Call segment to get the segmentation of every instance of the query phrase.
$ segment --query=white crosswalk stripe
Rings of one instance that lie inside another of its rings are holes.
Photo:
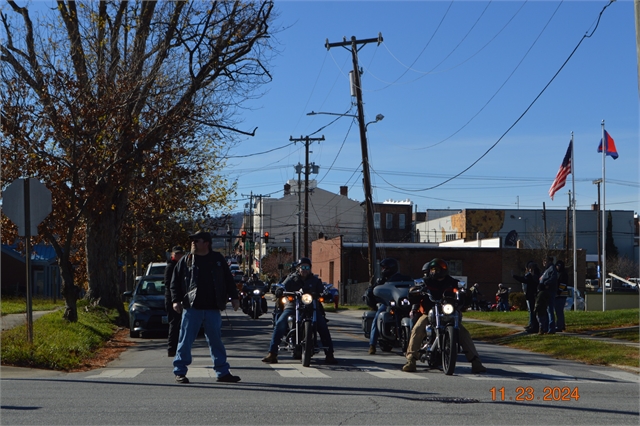
[[[310,367],[304,367],[300,364],[270,364],[273,369],[282,377],[295,378],[329,378],[331,377],[319,371],[318,369]]]
[[[596,370],[590,370],[593,372],[599,374],[605,375],[619,380],[626,381],[633,383],[640,383],[640,376],[635,374],[622,371]]]
[[[132,368],[130,369],[106,369],[100,372],[100,374],[88,376],[85,377],[85,379],[111,379],[115,378],[119,379],[128,378],[133,378],[137,376],[143,372],[145,368]]]
[[[355,367],[362,371],[379,378],[392,379],[426,379],[426,377],[418,374],[405,372],[400,370],[394,370],[381,368],[373,365],[355,365]]]
[[[528,374],[533,376],[537,376],[544,379],[553,380],[576,380],[575,377],[550,368],[541,366],[534,365],[526,366],[511,366],[511,367]]]

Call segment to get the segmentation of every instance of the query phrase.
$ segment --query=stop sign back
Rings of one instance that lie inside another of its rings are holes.
[[[29,215],[30,223],[29,235],[38,235],[37,227],[46,217],[52,211],[52,200],[50,190],[36,178],[28,178],[28,183],[26,179],[20,178],[15,180],[4,190],[2,208],[4,212],[14,223],[18,228],[20,236],[26,236],[26,210],[28,209],[30,213]],[[28,196],[24,193],[28,192]]]

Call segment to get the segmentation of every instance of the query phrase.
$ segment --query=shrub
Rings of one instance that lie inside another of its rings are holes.
[[[513,292],[509,294],[509,302],[510,306],[514,306],[518,310],[524,311],[527,310],[526,298],[524,293],[520,292]]]

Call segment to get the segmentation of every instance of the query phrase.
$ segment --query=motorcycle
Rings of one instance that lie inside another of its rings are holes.
[[[459,329],[462,318],[461,308],[463,304],[460,292],[456,289],[445,291],[441,299],[436,299],[429,290],[415,289],[416,292],[423,292],[422,295],[428,297],[434,306],[427,314],[429,319],[426,328],[427,337],[420,350],[420,361],[428,364],[429,368],[437,368],[441,366],[446,375],[453,375],[459,350]]]
[[[300,291],[290,292],[284,291],[282,303],[293,302],[295,306],[294,314],[288,318],[287,325],[287,331],[280,344],[280,348],[283,350],[291,351],[294,359],[301,359],[303,367],[308,367],[312,356],[324,348],[318,346],[317,315],[322,315],[321,310],[317,307],[324,299],[320,296],[315,297],[311,294]]]
[[[379,337],[377,342],[382,351],[389,352],[395,347],[400,347],[402,352],[406,352],[410,336],[411,328],[411,320],[409,316],[411,309],[411,304],[408,297],[409,288],[414,285],[414,281],[402,281],[398,282],[387,282],[384,284],[376,286],[373,290],[373,295],[385,302],[386,310],[381,313],[376,320],[377,328],[379,331]],[[366,338],[370,338],[370,334],[376,311],[365,311],[362,316],[362,329]]]
[[[253,286],[249,285],[244,285],[240,293],[240,297],[242,302],[242,311],[254,319],[258,319],[261,315],[267,311],[267,303],[265,298],[266,288],[265,286],[257,285]]]

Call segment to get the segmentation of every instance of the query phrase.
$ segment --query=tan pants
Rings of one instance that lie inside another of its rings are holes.
[[[409,360],[413,359],[418,360],[420,356],[419,350],[426,336],[426,327],[428,323],[428,315],[427,314],[421,316],[413,326],[405,357]],[[465,354],[466,359],[470,362],[476,357],[480,357],[471,338],[469,333],[460,322],[459,329],[459,342]]]

